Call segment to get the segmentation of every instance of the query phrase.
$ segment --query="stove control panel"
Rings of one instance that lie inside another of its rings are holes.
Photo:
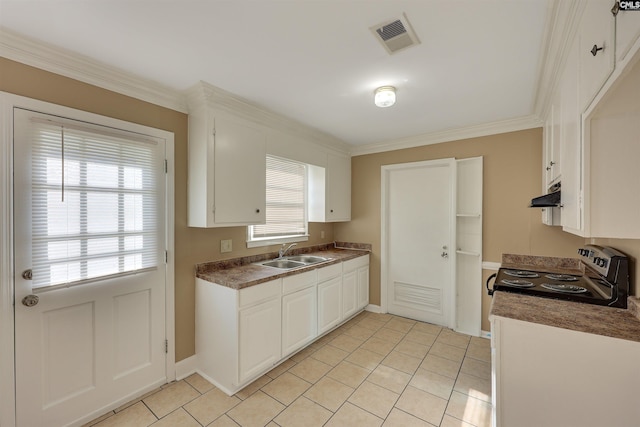
[[[578,253],[581,257],[581,261],[586,265],[595,270],[608,280],[617,282],[626,280],[628,283],[628,261],[626,255],[612,248],[593,245],[586,245],[582,248],[578,249]]]

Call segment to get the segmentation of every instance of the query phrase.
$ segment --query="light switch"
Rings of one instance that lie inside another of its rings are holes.
[[[221,240],[220,243],[220,249],[221,253],[225,253],[233,251],[232,250],[232,240],[230,239],[226,239],[228,240]]]

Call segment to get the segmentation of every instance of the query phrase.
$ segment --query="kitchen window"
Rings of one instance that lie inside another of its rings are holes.
[[[272,244],[304,241],[308,240],[308,221],[307,204],[308,173],[306,164],[274,156],[267,155],[266,162],[266,224],[248,226],[248,247],[266,246]]]

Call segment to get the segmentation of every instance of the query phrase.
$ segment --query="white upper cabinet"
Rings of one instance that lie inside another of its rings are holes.
[[[637,164],[640,157],[640,83],[640,62],[636,62],[621,81],[616,82],[616,86],[606,96],[585,122],[587,133],[586,143],[589,147],[590,159],[588,163],[590,178],[588,182],[589,196],[588,205],[589,237],[640,239],[640,169]]]
[[[328,154],[327,196],[326,215],[327,221],[349,221],[351,218],[351,157],[333,154]]]
[[[620,62],[626,58],[628,53],[640,36],[640,12],[636,11],[622,10],[618,10],[616,17],[616,62]]]
[[[259,224],[265,222],[266,139],[264,133],[249,122],[224,113],[205,109],[200,111],[193,111],[189,117],[189,167],[188,172],[189,186],[189,226],[198,227],[215,227]]]
[[[309,221],[316,222],[349,221],[351,213],[351,161],[347,144],[321,132],[265,109],[205,83],[201,82],[190,90],[187,97],[189,112],[188,217],[188,225],[192,227],[221,227],[264,224],[266,219],[266,155],[268,154],[308,164],[310,169],[309,200],[310,208]]]
[[[309,200],[309,222],[333,222],[350,221],[351,217],[351,158],[347,155],[341,155],[330,153],[327,156],[327,168],[310,165]]]
[[[561,180],[561,223],[563,229],[580,230],[582,223],[581,195],[582,191],[582,143],[580,129],[580,112],[578,107],[579,89],[578,79],[575,78],[578,73],[578,62],[577,39],[570,49],[561,82],[561,100],[560,104],[562,120],[560,134],[561,141],[560,148]]]
[[[614,2],[601,0],[588,0],[579,26],[579,53],[580,109],[581,113],[588,106],[602,87],[613,70],[614,64],[615,17],[611,11]]]

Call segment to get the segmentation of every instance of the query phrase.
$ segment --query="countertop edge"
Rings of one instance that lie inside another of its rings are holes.
[[[586,304],[570,301],[565,301],[515,293],[496,291],[493,296],[490,311],[489,318],[498,317],[528,322],[553,327],[631,341],[640,342],[640,319],[633,309],[625,309]],[[637,308],[635,300],[632,305]]]
[[[206,272],[196,270],[196,278],[209,282],[213,284],[238,290],[286,277],[322,268],[370,254],[370,250],[357,248],[333,248],[329,250],[322,250],[304,253],[306,254],[326,257],[331,259],[327,261],[290,270],[283,270],[279,271],[276,268],[263,266],[253,263],[239,265],[235,265]]]

